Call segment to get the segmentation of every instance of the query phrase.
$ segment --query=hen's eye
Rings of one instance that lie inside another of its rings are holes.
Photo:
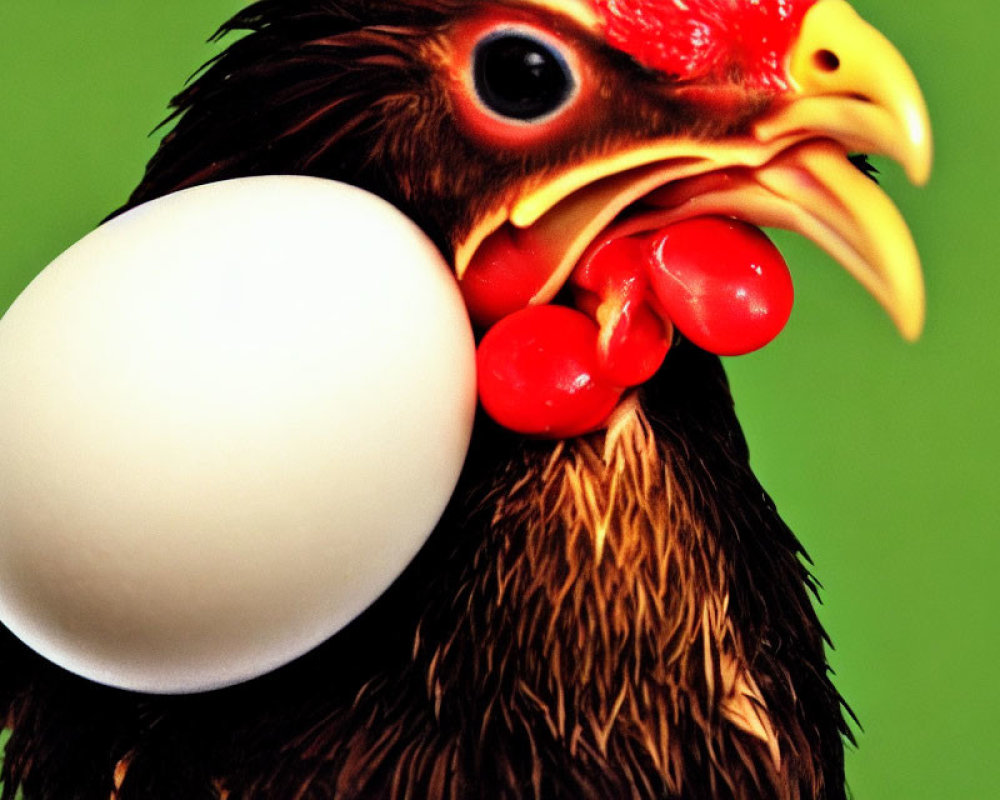
[[[504,117],[524,121],[532,121],[547,116],[561,107],[569,98],[575,85],[573,75],[565,60],[552,45],[521,32],[503,32],[491,35],[477,45],[473,57],[475,89],[480,99],[490,110]]]

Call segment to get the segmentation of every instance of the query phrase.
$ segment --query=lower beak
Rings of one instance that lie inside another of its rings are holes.
[[[812,240],[839,262],[883,305],[905,339],[916,339],[924,322],[924,289],[918,253],[902,216],[878,186],[850,162],[847,154],[858,151],[887,156],[899,162],[914,183],[925,183],[930,171],[931,141],[926,108],[915,78],[896,49],[842,0],[820,0],[806,13],[789,61],[792,87],[745,135],[716,141],[670,139],[649,142],[565,169],[516,199],[504,217],[481,225],[456,247],[456,267],[475,319],[480,287],[510,294],[509,302],[490,299],[478,321],[488,323],[522,305],[546,303],[560,290],[589,246],[612,226],[619,236],[697,216],[722,214],[754,224],[792,230]],[[498,246],[523,266],[513,272],[518,286],[504,290],[496,256]]]

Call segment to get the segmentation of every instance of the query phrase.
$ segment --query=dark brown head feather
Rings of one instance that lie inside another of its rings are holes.
[[[684,131],[701,136],[722,135],[740,121],[724,123],[671,98],[661,79],[589,33],[560,20],[562,32],[578,51],[587,53],[603,83],[589,103],[586,122],[529,148],[506,148],[483,142],[463,130],[453,111],[454,65],[448,64],[448,43],[456,21],[484,10],[489,4],[454,0],[339,0],[262,0],[237,15],[217,32],[216,38],[243,35],[212,61],[174,101],[169,131],[126,207],[196,184],[248,175],[305,173],[358,185],[383,197],[416,221],[436,242],[448,258],[473,225],[515,197],[521,184],[630,141]],[[744,117],[760,109],[748,106]]]
[[[204,68],[189,87],[174,99],[170,130],[129,202],[130,206],[191,185],[240,176],[267,174],[304,174],[332,178],[368,188],[409,213],[442,243],[444,223],[428,216],[447,218],[461,211],[454,207],[423,215],[416,201],[427,189],[417,183],[425,171],[406,167],[408,142],[436,140],[446,152],[453,144],[443,130],[423,130],[445,118],[431,107],[439,102],[429,70],[419,51],[427,45],[426,32],[439,25],[457,4],[442,0],[423,0],[413,3],[377,2],[323,2],[319,0],[265,0],[244,10],[218,30],[216,39],[239,32],[244,35]]]

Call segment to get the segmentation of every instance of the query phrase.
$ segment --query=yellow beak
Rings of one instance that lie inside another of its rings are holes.
[[[804,131],[817,132],[850,151],[887,155],[900,163],[912,182],[923,185],[929,177],[932,158],[931,132],[926,106],[915,77],[898,51],[843,0],[821,0],[807,12],[791,58],[790,71],[797,88],[788,107],[754,127],[755,138],[766,143]],[[847,168],[830,150],[809,155],[814,162],[808,171],[823,177],[821,188],[800,185],[801,173],[774,169],[762,180],[771,190],[790,197],[798,193],[814,220],[832,221],[839,217],[838,234],[824,245],[883,305],[906,339],[918,337],[924,322],[924,289],[919,257],[907,227],[893,203],[869,180]]]
[[[790,72],[798,91],[793,114],[800,127],[823,128],[854,150],[866,152],[883,148],[885,153],[901,164],[912,182],[922,186],[929,178],[932,156],[931,135],[927,109],[916,79],[901,55],[883,35],[867,23],[843,0],[821,0],[806,13],[798,39],[791,55]],[[852,113],[843,108],[843,115],[825,108],[825,103],[838,98],[865,100],[853,113],[865,114],[865,120],[852,119]],[[758,126],[758,135],[766,136],[768,125]]]

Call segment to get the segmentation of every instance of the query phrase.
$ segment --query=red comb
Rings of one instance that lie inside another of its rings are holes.
[[[787,68],[788,53],[806,11],[817,0],[591,0],[603,22],[609,42],[630,55],[645,66],[659,70],[684,81],[715,78],[738,81],[751,88],[781,90],[787,89],[789,84]]]

